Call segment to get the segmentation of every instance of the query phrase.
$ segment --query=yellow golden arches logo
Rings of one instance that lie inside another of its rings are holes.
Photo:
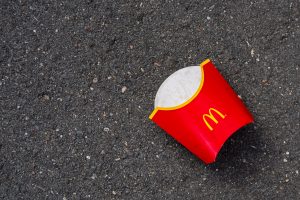
[[[221,113],[221,112],[214,108],[210,108],[209,110],[209,114],[203,114],[203,116],[202,117],[204,122],[210,131],[213,131],[213,129],[209,123],[207,122],[207,118],[211,119],[215,124],[218,124],[219,122],[214,116],[212,112],[213,111],[217,114],[223,119],[227,116]]]

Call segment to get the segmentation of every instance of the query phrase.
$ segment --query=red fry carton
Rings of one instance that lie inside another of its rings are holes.
[[[175,76],[185,76],[183,80],[178,79],[179,81],[169,77],[169,81],[174,83],[181,82],[186,87],[179,89],[170,87],[165,92],[164,98],[159,100],[161,105],[169,105],[165,102],[175,102],[176,105],[166,106],[157,105],[149,118],[199,158],[208,164],[214,162],[222,146],[229,137],[236,131],[247,124],[253,122],[253,117],[241,100],[222,76],[211,61],[207,59],[197,67],[191,68],[193,71],[186,70],[181,73],[174,73]],[[195,85],[194,77],[196,77],[198,82],[197,88],[191,89],[185,84]],[[174,98],[174,94],[185,101],[181,102]],[[163,89],[159,94],[164,93],[163,88],[165,81],[159,90]],[[186,92],[187,89],[191,91]]]

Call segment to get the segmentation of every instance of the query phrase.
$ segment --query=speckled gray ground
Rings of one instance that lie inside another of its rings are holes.
[[[300,77],[299,71],[300,59],[300,4],[299,0],[287,1],[188,1],[184,0],[118,1],[104,0],[50,1],[0,0],[0,131],[0,199],[235,199],[300,199],[299,165]],[[155,93],[162,81],[173,72],[183,67],[200,63],[206,58],[211,58],[224,76],[241,96],[255,117],[256,123],[240,130],[226,143],[215,164],[206,166],[148,119],[153,107]]]

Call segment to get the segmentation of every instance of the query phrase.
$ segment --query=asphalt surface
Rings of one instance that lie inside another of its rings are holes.
[[[300,199],[299,159],[300,149],[299,139],[300,107],[300,4],[299,0],[289,1],[188,1],[184,0],[118,1],[106,0],[50,1],[0,0],[0,7],[0,199],[194,199]],[[197,64],[209,57],[235,90],[242,98],[255,118],[255,123],[240,130],[226,143],[214,164],[207,166],[148,119],[153,108],[155,93],[162,82],[173,72],[183,67]]]

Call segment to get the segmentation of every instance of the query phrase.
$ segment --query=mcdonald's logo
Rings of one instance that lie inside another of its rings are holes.
[[[202,117],[205,124],[211,132],[212,130],[213,132],[213,129],[209,123],[207,122],[207,118],[211,119],[211,121],[212,121],[216,124],[220,123],[219,122],[215,117],[212,112],[213,110],[214,114],[217,114],[223,119],[227,116],[221,113],[221,112],[214,108],[210,108],[209,110],[209,114],[203,114],[203,116]]]

